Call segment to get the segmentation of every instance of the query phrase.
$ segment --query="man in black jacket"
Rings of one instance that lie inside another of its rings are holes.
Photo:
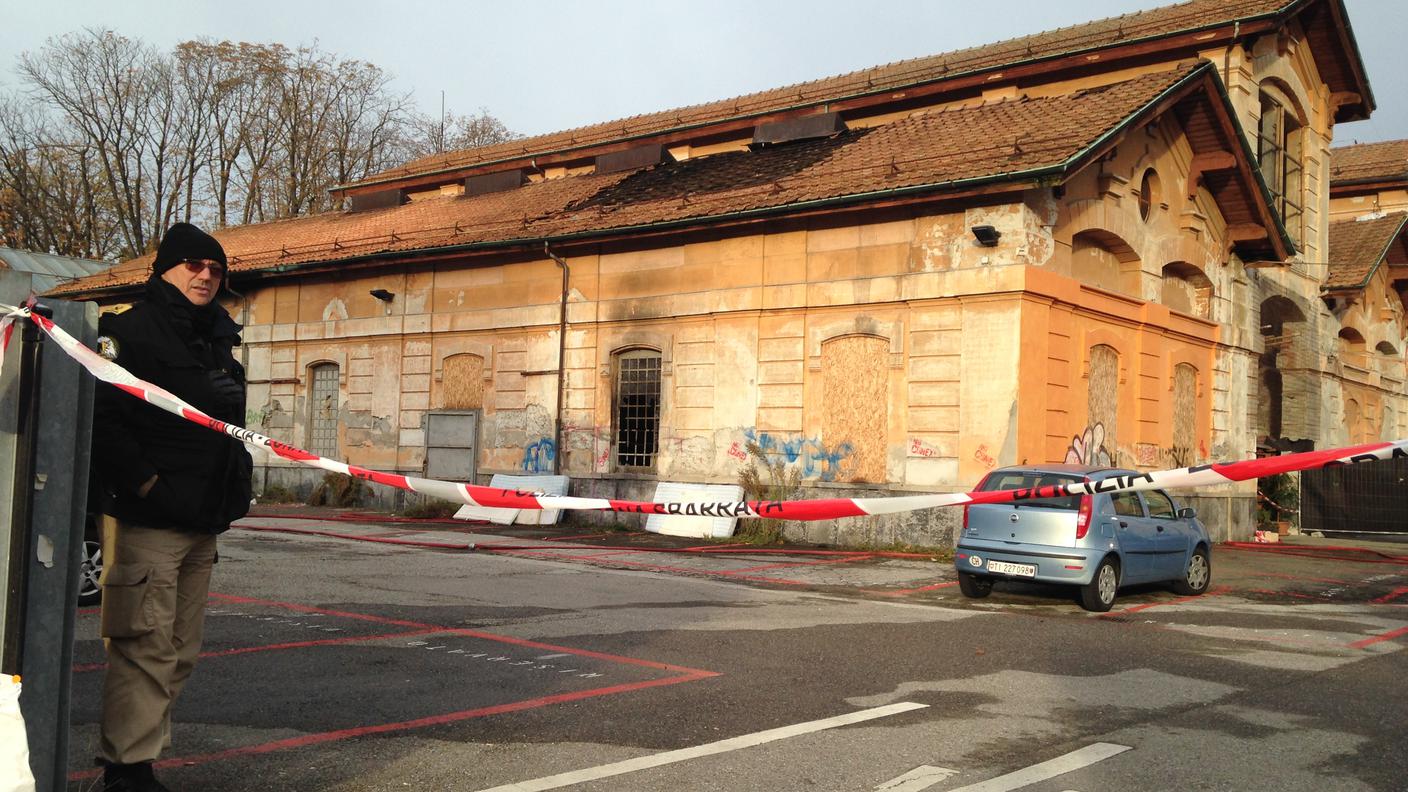
[[[100,735],[106,791],[149,792],[168,789],[154,778],[152,763],[170,742],[170,711],[199,654],[209,582],[216,555],[216,536],[249,511],[252,459],[239,441],[154,407],[110,385],[100,384],[96,396],[93,454],[105,525],[102,631],[108,646]],[[136,376],[161,387],[212,416],[236,425],[244,424],[245,398],[244,371],[232,352],[241,328],[215,300],[226,280],[226,256],[218,241],[190,224],[178,223],[167,230],[155,258],[142,302],[101,316],[99,352]]]

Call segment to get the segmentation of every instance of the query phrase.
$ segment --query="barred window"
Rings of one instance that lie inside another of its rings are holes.
[[[340,459],[338,437],[338,411],[339,367],[331,362],[311,366],[310,373],[311,382],[308,450],[317,455],[333,459]]]
[[[620,353],[616,357],[614,391],[614,448],[617,467],[632,469],[653,469],[658,448],[661,405],[661,353],[652,350],[638,349]]]

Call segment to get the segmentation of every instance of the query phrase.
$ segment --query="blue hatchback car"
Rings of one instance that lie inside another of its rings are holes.
[[[989,595],[996,580],[1013,579],[1077,586],[1080,603],[1086,610],[1103,612],[1111,609],[1119,588],[1128,584],[1170,582],[1179,594],[1198,595],[1206,591],[1211,579],[1211,540],[1192,508],[1181,508],[1161,489],[1141,492],[1104,493],[966,507],[955,562],[962,594],[975,599]],[[979,485],[979,491],[1015,489],[1093,481],[1136,473],[1128,470],[1064,464],[1013,466],[992,471]]]

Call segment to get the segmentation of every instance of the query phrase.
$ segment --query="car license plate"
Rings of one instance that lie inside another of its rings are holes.
[[[989,572],[1005,574],[1026,577],[1034,577],[1036,573],[1036,566],[1027,564],[1018,564],[999,561],[989,561],[987,567]]]

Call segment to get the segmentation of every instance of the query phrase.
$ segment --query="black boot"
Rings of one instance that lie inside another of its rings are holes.
[[[108,764],[104,771],[104,792],[172,792],[167,787],[157,781],[150,762],[128,764]]]

